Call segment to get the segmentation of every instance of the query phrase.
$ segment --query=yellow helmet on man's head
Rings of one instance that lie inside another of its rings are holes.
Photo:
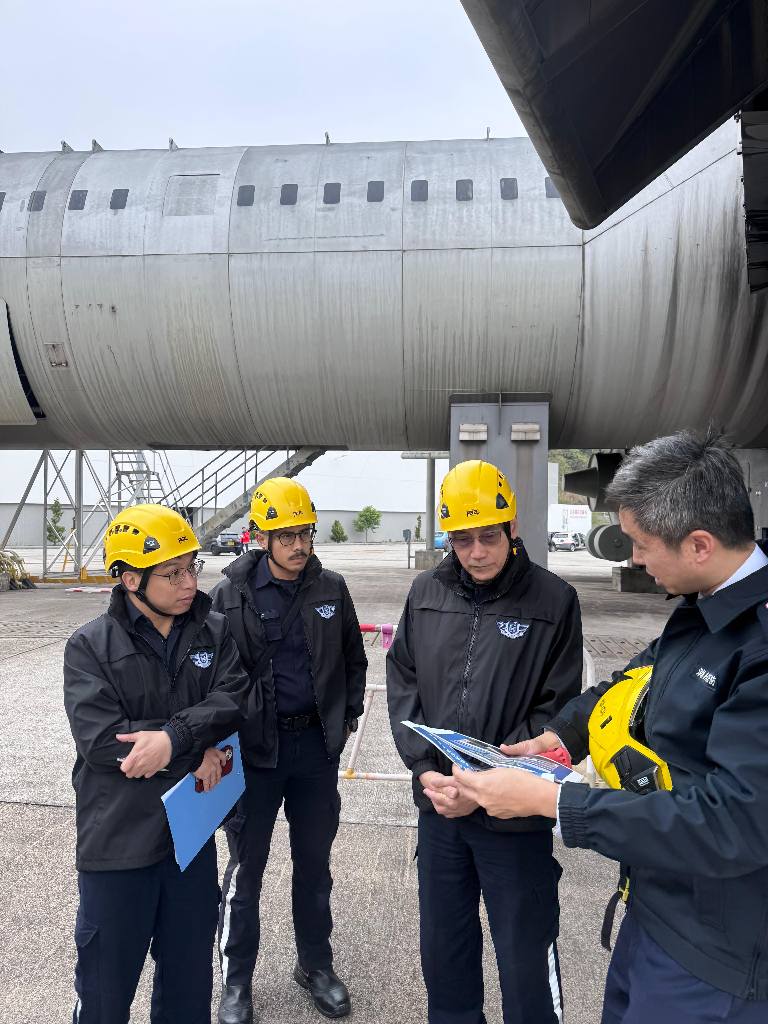
[[[505,476],[495,465],[479,460],[469,460],[458,464],[450,470],[443,480],[440,491],[438,516],[442,529],[449,532],[465,529],[495,525],[515,520],[517,514],[516,497]]]
[[[200,549],[200,545],[189,523],[176,511],[168,507],[155,504],[140,504],[123,509],[108,526],[104,541],[104,561],[106,570],[116,577],[127,567],[145,569],[178,556],[195,552]]]
[[[263,532],[295,526],[317,524],[317,516],[315,508],[305,487],[293,479],[282,477],[275,477],[266,480],[256,488],[252,495],[250,509],[250,519],[259,531]]]

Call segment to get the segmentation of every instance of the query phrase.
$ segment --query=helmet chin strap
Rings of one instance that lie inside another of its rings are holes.
[[[175,617],[167,612],[160,609],[150,601],[146,594],[146,590],[153,567],[148,567],[143,571],[139,586],[135,592],[135,596],[152,611],[156,614],[165,617],[170,618]]]

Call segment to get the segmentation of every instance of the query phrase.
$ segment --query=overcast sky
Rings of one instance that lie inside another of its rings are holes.
[[[89,148],[93,137],[106,149],[160,148],[172,136],[181,147],[321,143],[327,130],[334,142],[422,139],[483,138],[488,126],[496,137],[526,134],[458,0],[390,0],[385,4],[354,0],[221,0],[216,4],[194,0],[134,0],[129,4],[51,0],[0,0],[3,46],[0,75],[0,149],[7,152],[57,149],[63,139],[76,149]],[[424,468],[422,463],[402,462],[396,453],[327,454],[301,476],[322,508],[356,508],[369,502],[383,508],[419,511],[424,505]],[[35,461],[31,454],[1,453],[0,501],[18,500]],[[193,464],[193,456],[179,453],[172,455],[182,474]]]

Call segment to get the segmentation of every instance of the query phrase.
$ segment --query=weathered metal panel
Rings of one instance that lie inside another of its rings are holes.
[[[173,443],[196,447],[235,447],[253,434],[253,424],[242,380],[242,374],[257,374],[257,365],[242,366],[235,352],[229,295],[227,255],[198,254],[175,257],[145,257],[144,298],[147,314],[147,331],[156,383],[145,402],[160,406],[151,416],[155,427],[150,437],[152,447],[160,447],[167,436],[177,438]]]
[[[61,259],[57,256],[31,258],[26,261],[27,279],[27,294],[31,332],[23,335],[24,340],[20,350],[24,366],[38,400],[47,417],[52,419],[69,433],[77,434],[81,428],[78,410],[81,403],[84,389],[83,381],[78,375],[70,344],[63,302],[61,275]]]
[[[149,192],[154,180],[154,167],[162,161],[165,153],[154,150],[140,150],[129,152],[99,152],[91,154],[80,169],[72,184],[72,189],[88,191],[84,209],[75,211],[67,210],[63,222],[61,251],[63,256],[119,256],[142,255],[144,251],[145,218]],[[110,209],[112,195],[115,189],[128,190],[125,208]]]
[[[2,208],[0,212],[0,257],[25,257],[27,246],[26,233],[29,214],[28,205],[31,193],[37,189],[38,184],[46,169],[56,158],[56,153],[22,153],[18,154],[0,154],[0,191],[5,193]]]
[[[491,208],[489,154],[488,146],[474,141],[458,140],[452,143],[411,142],[407,144],[404,174],[403,223],[403,246],[405,250],[417,249],[490,247],[491,241]],[[456,182],[459,178],[473,180],[475,199],[462,202],[456,200]],[[427,181],[427,201],[414,201],[411,197],[411,186],[413,181]]]
[[[247,148],[239,166],[232,198],[230,233],[230,253],[262,252],[312,252],[315,246],[315,227],[316,193],[321,152],[318,146]],[[236,206],[240,186],[254,186],[254,201],[252,206]],[[288,205],[280,204],[281,190],[284,184],[293,184],[297,186],[295,203]]]
[[[400,143],[389,143],[376,146],[323,146],[318,176],[315,225],[316,247],[318,251],[363,251],[375,249],[402,249],[402,224],[404,145]],[[324,199],[324,185],[337,181],[341,186],[341,198],[338,204],[325,204]],[[383,181],[384,199],[380,202],[368,202],[368,181]]]
[[[242,376],[253,413],[257,441],[265,443],[268,437],[278,444],[304,445],[306,438],[321,438],[324,446],[366,447],[374,420],[382,448],[405,447],[401,326],[401,260],[399,252],[352,253],[233,255],[230,259],[230,283],[233,321]]]
[[[228,251],[230,210],[237,167],[246,149],[241,148],[168,151],[153,168],[151,185],[146,198],[144,252],[149,254],[224,253]],[[184,177],[196,179],[185,184],[177,180]],[[179,201],[184,193],[184,202]]]
[[[554,420],[563,417],[578,336],[581,275],[581,248],[567,247],[520,248],[409,252],[404,254],[404,352],[407,405],[408,438],[411,448],[429,444],[445,416],[450,395],[459,392],[534,392],[551,394]]]
[[[8,310],[5,302],[0,298],[0,426],[25,425],[34,426],[36,421],[28,403],[19,378],[13,355],[8,325]]]
[[[162,382],[157,382],[144,293],[144,260],[138,256],[98,256],[84,258],[62,257],[61,273],[64,304],[72,354],[82,382],[82,391],[72,399],[71,407],[79,427],[78,444],[104,448],[125,446],[129,439],[138,446],[147,447],[162,418],[162,408],[157,406],[163,395]],[[183,411],[179,421],[189,417]]]
[[[545,171],[529,140],[525,138],[492,140],[488,143],[492,232],[491,244],[495,247],[519,246],[540,247],[544,246],[581,245],[583,232],[573,225],[561,200],[548,198],[545,191]],[[517,182],[518,199],[502,199],[500,183],[502,178],[515,178]]]
[[[561,436],[571,444],[603,447],[607,436],[621,436],[625,445],[686,426],[724,425],[740,443],[757,446],[768,443],[764,372],[768,349],[768,327],[765,296],[750,296],[746,283],[740,161],[733,153],[706,167],[663,196],[594,237],[586,246],[586,296],[584,341],[577,368],[573,399]]]
[[[62,225],[72,182],[80,167],[89,155],[85,153],[61,153],[48,166],[35,187],[38,192],[45,191],[45,201],[41,211],[29,213],[27,232],[27,258],[60,256]]]

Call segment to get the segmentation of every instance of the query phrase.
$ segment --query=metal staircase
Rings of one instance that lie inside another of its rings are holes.
[[[311,464],[324,453],[326,449],[305,447],[296,450],[281,463],[272,467],[269,471],[258,477],[250,487],[246,486],[235,498],[196,527],[197,536],[203,548],[208,548],[212,539],[243,516],[248,511],[252,494],[258,484],[267,479],[278,476],[292,477]]]

